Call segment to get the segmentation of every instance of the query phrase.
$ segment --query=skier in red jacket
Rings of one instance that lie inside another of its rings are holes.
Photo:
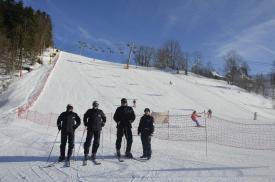
[[[200,117],[202,117],[195,112],[197,111],[193,111],[192,116],[191,114],[191,119],[195,122],[196,122],[197,127],[198,127],[202,126],[200,125],[197,118]]]

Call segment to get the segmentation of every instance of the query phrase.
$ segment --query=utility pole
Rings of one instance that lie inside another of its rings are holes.
[[[128,57],[127,66],[126,64],[126,69],[129,69],[129,65],[130,63],[131,57],[134,47],[134,43],[130,43],[126,45],[130,48],[130,49]]]
[[[83,49],[87,47],[87,44],[85,42],[79,41],[78,40],[80,51],[80,53],[78,54],[82,55],[82,53]]]
[[[189,57],[187,53],[185,55],[185,75],[188,75],[188,61]]]

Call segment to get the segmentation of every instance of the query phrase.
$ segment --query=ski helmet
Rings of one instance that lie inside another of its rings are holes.
[[[144,111],[145,112],[150,112],[150,109],[149,108],[145,108]]]
[[[122,98],[121,100],[121,104],[123,104],[127,103],[127,99],[126,98]]]
[[[92,105],[93,105],[94,108],[98,107],[99,105],[97,101],[93,101]]]

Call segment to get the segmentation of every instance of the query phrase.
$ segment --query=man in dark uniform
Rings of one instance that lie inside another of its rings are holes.
[[[76,113],[73,112],[73,106],[69,104],[68,104],[65,112],[62,112],[59,116],[57,122],[57,126],[60,131],[61,129],[61,139],[60,152],[60,156],[58,161],[60,162],[64,160],[65,160],[65,150],[67,141],[68,139],[68,146],[67,161],[69,161],[71,157],[73,151],[74,145],[74,136],[75,130],[81,123],[81,121],[79,117]]]
[[[133,140],[132,132],[131,127],[132,129],[132,123],[133,123],[135,119],[135,115],[134,111],[131,107],[127,105],[127,99],[123,98],[121,100],[121,106],[116,109],[115,113],[113,118],[117,124],[117,135],[116,146],[117,156],[120,157],[120,151],[122,139],[123,135],[125,135],[127,142],[126,153],[126,157],[131,158],[133,157],[131,153],[131,148]]]
[[[154,131],[154,119],[150,114],[150,110],[149,108],[145,108],[144,112],[145,114],[141,117],[138,129],[138,135],[142,134],[141,135],[141,139],[143,148],[143,155],[139,158],[146,158],[149,160],[151,157],[152,152],[151,147],[151,137]]]
[[[84,144],[84,160],[88,160],[89,149],[90,147],[92,138],[94,137],[92,149],[92,153],[91,158],[93,160],[95,160],[96,156],[96,153],[100,144],[100,136],[102,128],[105,125],[106,121],[106,117],[103,111],[99,109],[98,108],[99,105],[97,101],[94,101],[93,103],[93,107],[92,109],[88,109],[86,113],[84,115],[84,124],[87,128],[87,135],[86,140]]]

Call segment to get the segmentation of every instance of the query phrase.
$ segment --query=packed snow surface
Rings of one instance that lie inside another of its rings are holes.
[[[27,74],[23,78],[12,83],[9,87],[0,97],[0,181],[165,181],[275,181],[275,152],[271,150],[252,150],[227,147],[208,143],[206,156],[206,145],[204,141],[179,141],[163,140],[153,137],[152,142],[153,155],[151,161],[141,162],[134,160],[126,160],[122,164],[114,157],[115,147],[115,125],[110,123],[103,131],[101,145],[98,151],[98,160],[102,162],[101,166],[96,166],[91,163],[84,167],[81,161],[83,150],[80,145],[83,132],[83,126],[76,131],[76,140],[75,151],[76,161],[73,161],[70,168],[65,167],[60,163],[50,168],[44,168],[52,145],[54,146],[50,162],[56,161],[59,155],[59,149],[60,135],[57,141],[53,142],[57,134],[57,128],[16,118],[16,111],[18,107],[24,105],[31,97],[33,92],[40,86],[44,76],[52,65],[45,64],[39,68]],[[127,98],[130,106],[135,98],[138,104],[134,109],[137,114],[142,114],[145,107],[149,107],[152,111],[161,112],[168,111],[172,114],[190,114],[194,109],[199,112],[206,111],[211,108],[213,115],[228,120],[241,123],[259,124],[268,123],[275,123],[274,113],[271,100],[230,85],[223,81],[208,79],[191,74],[187,76],[165,72],[151,68],[133,67],[124,70],[124,65],[101,61],[64,52],[61,52],[58,60],[48,79],[42,92],[30,110],[46,114],[63,112],[68,103],[73,104],[75,112],[81,115],[91,106],[93,100],[97,100],[105,113],[113,113],[123,97]],[[135,133],[132,152],[134,156],[140,156],[142,152],[141,143],[136,131],[132,131]],[[252,120],[256,111],[258,116],[257,120]],[[271,139],[275,141],[275,132]]]

